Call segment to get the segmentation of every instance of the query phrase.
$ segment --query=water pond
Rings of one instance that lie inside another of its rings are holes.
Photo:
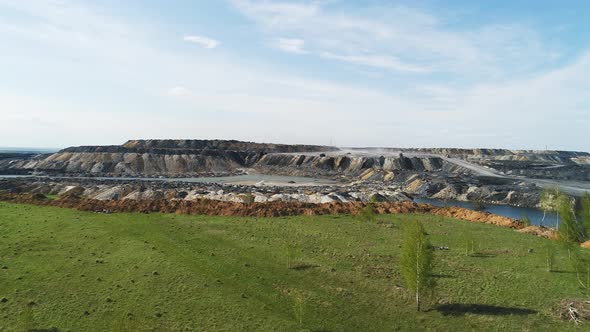
[[[550,227],[555,227],[558,219],[558,217],[555,213],[551,214],[547,213],[544,217],[544,212],[541,210],[533,208],[525,208],[506,205],[498,205],[488,204],[483,211],[498,215],[516,219],[520,219],[526,216],[531,220],[531,224],[536,225],[540,225]],[[456,201],[449,201],[445,202],[441,200],[422,198],[415,198],[414,201],[418,203],[426,203],[441,207],[448,206],[456,206],[466,208],[472,210],[477,210],[472,202]]]

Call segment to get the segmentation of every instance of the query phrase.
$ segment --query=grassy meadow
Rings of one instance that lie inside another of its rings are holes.
[[[0,331],[337,331],[380,331],[413,330],[454,331],[474,330],[497,331],[581,330],[585,328],[558,319],[555,310],[562,299],[583,299],[589,297],[580,287],[568,261],[568,253],[555,242],[494,226],[423,215],[386,215],[369,222],[350,216],[259,218],[192,216],[168,214],[101,214],[48,207],[0,203]],[[424,312],[416,312],[412,295],[406,291],[397,266],[405,221],[422,220],[433,245],[450,248],[435,251],[435,274],[437,286],[424,305]],[[556,249],[556,272],[547,272],[544,252],[549,244]]]

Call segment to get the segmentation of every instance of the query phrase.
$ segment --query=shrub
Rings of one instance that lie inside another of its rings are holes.
[[[531,221],[529,217],[527,216],[529,215],[524,215],[520,220],[521,224],[525,227],[531,226]]]
[[[249,193],[242,195],[242,199],[243,203],[247,204],[251,204],[255,202],[255,196],[253,194]]]
[[[473,207],[475,211],[481,211],[485,210],[485,205],[482,199],[478,199],[473,202]]]
[[[359,216],[361,220],[369,222],[375,220],[376,216],[374,205],[373,203],[368,203],[361,211]]]

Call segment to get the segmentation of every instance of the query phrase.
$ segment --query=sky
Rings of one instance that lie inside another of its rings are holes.
[[[107,0],[97,1],[75,0],[0,0],[0,146],[45,147],[120,144],[131,138],[233,139],[262,142],[392,147],[477,147],[523,149],[549,149],[590,151],[590,22],[590,1],[515,0],[511,1],[439,0],[408,1],[282,0]]]

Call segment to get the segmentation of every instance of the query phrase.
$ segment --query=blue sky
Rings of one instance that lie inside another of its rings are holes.
[[[590,11],[589,1],[337,1],[238,0],[200,1],[139,1],[0,0],[0,120],[0,146],[58,147],[92,144],[118,144],[134,138],[215,138],[288,143],[335,144],[341,146],[450,147],[494,147],[518,149],[558,149],[590,151],[590,144],[586,137],[590,123],[590,20],[585,19]]]

